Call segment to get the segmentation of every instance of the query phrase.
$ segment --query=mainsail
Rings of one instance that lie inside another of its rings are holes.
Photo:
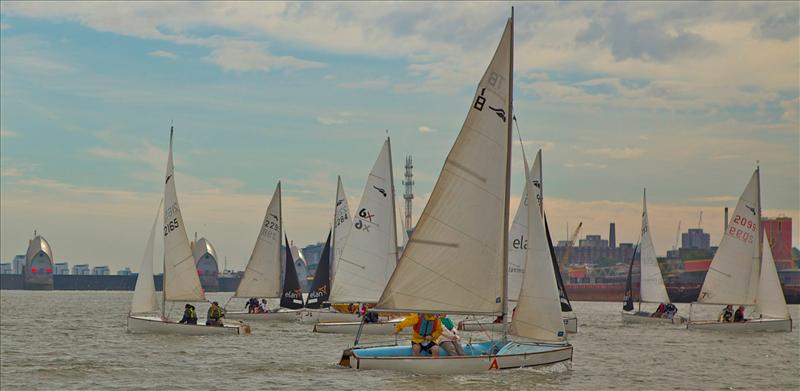
[[[331,234],[330,230],[324,247],[319,260],[312,285],[309,291],[305,306],[307,308],[317,309],[322,307],[324,303],[328,301],[330,292],[330,252]]]
[[[528,213],[529,239],[529,245],[527,249],[526,272],[524,276],[519,298],[511,326],[511,334],[542,341],[560,342],[565,340],[565,330],[561,315],[561,308],[554,266],[547,241],[543,219],[539,203],[529,203]],[[532,187],[531,182],[526,182],[526,186]]]
[[[340,176],[337,179],[337,191],[335,203],[335,210],[333,227],[332,244],[333,254],[332,252],[331,275],[332,280],[335,275],[337,262],[342,253],[345,244],[351,230],[352,224],[348,203]]]
[[[758,288],[760,261],[760,221],[759,170],[756,169],[738,202],[726,231],[715,254],[708,271],[697,302],[716,304],[754,304]]]
[[[426,206],[395,270],[376,307],[387,311],[480,314],[504,314],[504,284],[507,267],[505,260],[507,255],[509,176],[511,101],[512,23],[509,19],[501,40],[490,64],[479,83],[464,124],[446,160]]]
[[[178,202],[175,184],[172,147],[173,141],[173,130],[171,127],[168,159],[166,171],[163,220],[164,224],[164,287],[165,301],[205,301],[205,295],[200,282]]]
[[[641,231],[640,276],[640,300],[643,302],[666,303],[670,303],[671,301],[667,293],[666,289],[656,255],[650,232],[648,219],[646,199],[646,188],[643,197],[643,207]]]
[[[146,246],[141,265],[137,278],[132,301],[130,313],[135,314],[154,313],[159,311],[159,307],[153,277],[153,261],[155,233],[162,204],[160,202]]]
[[[304,303],[302,296],[302,292],[295,267],[290,244],[289,246],[288,238],[285,237],[285,255],[284,280],[280,302],[280,306],[285,308],[294,309],[303,308]]]
[[[369,176],[354,219],[355,219],[341,255],[336,261],[336,275],[334,280],[330,299],[332,303],[376,303],[397,263],[397,244],[394,202],[394,191],[391,158],[391,148],[389,139],[387,138]]]
[[[281,184],[279,181],[268,206],[253,250],[243,275],[235,293],[234,297],[245,298],[251,297],[276,298],[281,296],[281,279],[283,268],[280,239],[282,230]]]

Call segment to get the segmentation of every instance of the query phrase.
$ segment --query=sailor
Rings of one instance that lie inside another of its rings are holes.
[[[206,325],[213,326],[222,326],[221,318],[225,316],[221,308],[219,307],[218,302],[214,301],[208,311]]]
[[[733,314],[732,304],[731,306],[730,304],[725,307],[720,315],[720,321],[723,322],[732,322],[733,320],[734,312]]]
[[[185,308],[183,316],[179,323],[184,324],[182,323],[191,324],[197,324],[197,318],[194,306],[191,305],[187,303],[185,306]]]
[[[267,313],[269,312],[269,308],[266,299],[262,299],[262,302],[260,306],[259,306],[261,314],[262,313]]]
[[[419,356],[422,352],[427,351],[434,357],[439,357],[439,348],[435,341],[439,338],[442,333],[442,324],[437,316],[430,314],[411,314],[398,323],[395,328],[395,333],[398,333],[408,326],[413,326],[413,333],[411,338],[412,346],[412,356]]]
[[[379,320],[379,316],[377,312],[373,311],[367,311],[367,312],[364,316],[364,323],[377,323]]]
[[[745,309],[743,305],[740,305],[736,311],[735,310],[734,318],[733,322],[744,322],[745,320]]]
[[[444,314],[439,319],[442,325],[442,333],[437,342],[437,344],[447,351],[449,356],[461,356],[465,355],[461,344],[459,343],[460,337],[457,333],[454,323]]]

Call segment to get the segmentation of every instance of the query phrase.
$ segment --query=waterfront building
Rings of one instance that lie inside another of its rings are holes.
[[[117,272],[117,275],[126,276],[128,276],[132,274],[131,270],[129,267],[125,267]]]
[[[12,274],[13,270],[12,265],[11,263],[6,262],[4,263],[0,263],[0,274]]]
[[[606,248],[610,247],[609,246],[608,240],[603,240],[600,235],[586,235],[586,239],[579,239],[579,243],[578,247],[588,248],[589,247]]]
[[[691,249],[710,249],[710,234],[704,232],[702,228],[690,228],[687,233],[682,233],[681,238],[682,248]]]
[[[25,267],[26,259],[24,254],[20,254],[22,255],[16,255],[13,260],[12,263],[12,274],[23,274],[23,271]]]
[[[56,275],[69,275],[69,267],[68,262],[63,261],[61,262],[56,262],[54,266],[54,270],[53,274]]]
[[[92,268],[91,273],[93,275],[103,276],[110,275],[110,270],[108,266],[102,265],[104,266],[96,266]]]
[[[78,264],[74,266],[73,267],[72,275],[90,275],[91,271],[88,264]]]
[[[198,275],[203,289],[207,291],[219,291],[219,280],[218,282],[219,273],[218,260],[216,251],[212,244],[205,238],[201,238],[191,243],[192,252],[196,265]]]
[[[792,221],[791,217],[779,217],[775,218],[762,218],[762,226],[764,230],[765,239],[765,243],[769,243],[776,265],[776,269],[794,269],[796,266],[792,257]]]

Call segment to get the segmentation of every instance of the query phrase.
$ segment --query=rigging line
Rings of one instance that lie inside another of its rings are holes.
[[[516,117],[516,115],[513,115],[512,119],[516,127],[518,135],[518,137],[522,152],[524,161],[527,162],[527,159],[522,138],[521,137],[521,132],[520,132],[518,123]],[[526,175],[527,177],[527,172]]]

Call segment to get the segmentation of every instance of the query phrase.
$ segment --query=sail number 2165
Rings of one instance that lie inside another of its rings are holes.
[[[166,236],[171,232],[178,228],[179,228],[179,224],[177,220],[177,218],[176,218],[164,225],[164,236]]]

